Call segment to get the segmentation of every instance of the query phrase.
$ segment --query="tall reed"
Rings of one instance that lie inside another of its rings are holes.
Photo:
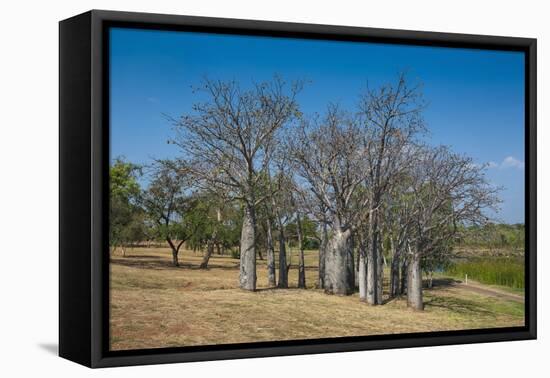
[[[446,270],[447,273],[454,276],[463,278],[467,274],[469,278],[487,284],[491,284],[505,286],[513,288],[524,288],[524,262],[522,259],[508,258],[472,258],[467,260],[453,262]]]

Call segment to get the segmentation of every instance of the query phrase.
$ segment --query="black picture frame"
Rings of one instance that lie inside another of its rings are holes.
[[[59,37],[59,140],[60,202],[59,248],[59,356],[90,367],[102,367],[289,355],[503,341],[535,339],[537,334],[536,295],[536,39],[396,30],[183,16],[93,10],[60,22]],[[525,326],[521,327],[323,339],[120,351],[108,351],[109,324],[108,311],[109,288],[108,231],[108,216],[109,102],[108,29],[115,26],[167,30],[198,31],[216,33],[350,41],[361,41],[481,49],[520,51],[525,53],[525,149],[526,153],[525,186],[526,236],[525,263]]]

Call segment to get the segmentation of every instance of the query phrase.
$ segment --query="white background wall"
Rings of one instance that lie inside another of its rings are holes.
[[[545,164],[550,162],[549,131],[546,127],[549,81],[550,29],[548,25],[548,14],[543,1],[496,1],[464,0],[451,2],[414,0],[368,2],[340,0],[326,1],[273,0],[269,1],[223,0],[166,1],[162,0],[29,1],[8,1],[1,4],[0,42],[0,238],[0,375],[4,377],[33,376],[39,375],[77,377],[83,376],[136,377],[156,376],[169,377],[216,376],[263,377],[322,376],[342,377],[347,374],[362,376],[431,376],[467,378],[479,376],[518,377],[526,373],[542,376],[550,372],[550,333],[547,321],[549,301],[542,297],[549,289],[548,258],[545,253],[548,248],[549,201],[544,194],[550,189]],[[252,19],[303,22],[449,32],[535,37],[539,39],[538,123],[539,143],[539,341],[532,341],[332,354],[111,369],[93,371],[56,357],[57,331],[58,159],[58,21],[93,8]]]

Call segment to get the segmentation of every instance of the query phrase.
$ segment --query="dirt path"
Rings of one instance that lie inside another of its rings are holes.
[[[503,299],[513,301],[520,303],[524,303],[524,296],[517,294],[512,293],[496,288],[485,285],[475,281],[469,281],[467,284],[462,281],[451,278],[443,277],[435,278],[433,282],[433,287],[453,287],[491,297]]]
[[[470,282],[467,284],[461,282],[454,285],[462,289],[488,296],[500,298],[509,300],[521,303],[524,303],[524,297],[520,295],[516,294],[510,293],[489,287],[476,283]]]

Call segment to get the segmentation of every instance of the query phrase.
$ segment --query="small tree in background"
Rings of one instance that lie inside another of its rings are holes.
[[[110,219],[109,240],[113,254],[118,247],[121,247],[123,256],[125,256],[125,248],[128,243],[133,243],[142,240],[144,235],[143,224],[143,213],[136,203],[140,189],[137,179],[141,172],[140,167],[128,162],[124,158],[118,157],[110,167],[110,191],[109,214]]]
[[[191,188],[188,174],[172,161],[167,160],[163,160],[155,163],[152,168],[151,180],[146,190],[141,193],[139,202],[150,220],[155,223],[158,234],[162,238],[168,243],[171,249],[173,265],[177,267],[179,264],[178,255],[181,247],[190,235],[189,231],[186,226],[184,219],[189,204],[187,191]]]

